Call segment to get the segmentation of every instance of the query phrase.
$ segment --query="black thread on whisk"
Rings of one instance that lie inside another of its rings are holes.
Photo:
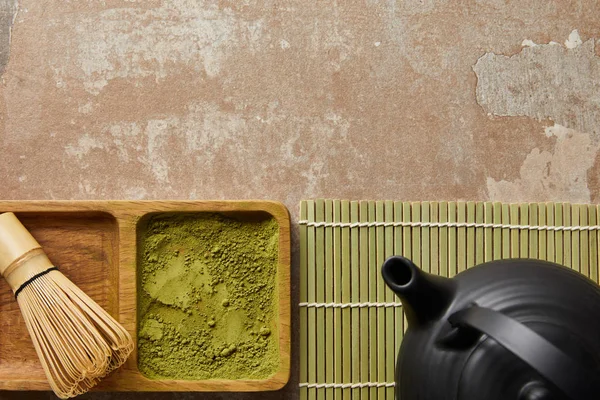
[[[38,278],[45,275],[50,272],[54,270],[58,270],[58,267],[52,267],[35,275],[23,283],[15,292],[15,298],[16,300],[18,296],[21,291],[31,283]]]

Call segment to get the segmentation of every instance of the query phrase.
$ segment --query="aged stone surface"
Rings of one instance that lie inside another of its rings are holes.
[[[536,45],[532,43],[518,54],[511,57],[487,53],[479,59],[473,68],[477,76],[477,100],[487,113],[500,116],[527,116],[540,120],[548,118],[561,125],[584,132],[593,133],[596,142],[600,133],[600,57],[596,56],[594,46],[595,40],[591,39],[582,44],[577,31],[573,31],[565,43],[565,47],[557,44]]]
[[[416,200],[598,201],[600,190],[600,158],[598,148],[598,46],[593,46],[600,36],[596,1],[409,0],[332,0],[315,2],[267,0],[82,0],[76,1],[20,0],[10,39],[10,52],[0,85],[1,199],[219,199],[266,198],[284,201],[296,222],[299,199],[317,197]],[[82,398],[261,399],[297,398],[297,338],[295,334],[291,383],[281,392],[262,394],[89,394]],[[10,11],[0,6],[0,46],[8,41]],[[297,303],[298,257],[293,253],[293,304]],[[21,398],[21,393],[0,393],[0,398]],[[31,398],[55,398],[46,394],[27,394]],[[0,47],[0,66],[8,48]],[[520,81],[517,77],[529,76],[538,80]]]
[[[523,40],[523,51],[511,57],[487,53],[478,60],[473,69],[477,76],[477,101],[488,114],[502,116],[526,116],[539,120],[549,119],[555,122],[554,127],[545,127],[545,136],[556,139],[553,151],[542,151],[536,147],[527,156],[520,169],[520,177],[512,182],[487,177],[488,194],[490,198],[505,201],[542,197],[551,198],[567,194],[571,202],[590,202],[587,175],[593,165],[598,149],[600,127],[600,83],[600,58],[595,55],[593,38],[583,43],[577,30],[573,30],[565,41],[563,46],[555,42],[539,46],[529,39]]]
[[[17,12],[17,0],[2,0],[0,3],[0,76],[5,68],[9,58],[10,50],[11,28]]]
[[[506,201],[517,201],[521,198],[534,198],[542,196],[549,198],[566,195],[574,202],[590,203],[590,195],[587,183],[587,173],[594,164],[594,160],[599,148],[598,144],[593,144],[589,134],[585,134],[559,125],[544,128],[546,136],[555,139],[554,148],[550,151],[543,151],[535,147],[527,156],[520,169],[520,177],[511,182],[503,180],[497,181],[491,177],[487,178],[488,192],[491,199]]]

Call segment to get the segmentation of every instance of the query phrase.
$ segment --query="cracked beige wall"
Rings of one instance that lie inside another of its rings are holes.
[[[591,201],[587,178],[587,173],[593,165],[595,157],[600,147],[599,144],[593,144],[590,135],[566,128],[560,125],[556,125],[545,128],[545,135],[555,142],[551,151],[542,150],[535,148],[529,153],[520,168],[519,177],[511,181],[497,180],[491,177],[487,178],[487,183],[490,199],[506,201],[519,201],[526,199],[544,198],[549,199],[564,196],[574,201],[587,203]]]
[[[590,40],[600,34],[592,2],[540,2],[525,0],[518,4],[492,0],[466,2],[459,7],[447,0],[413,1],[324,1],[307,8],[305,1],[250,0],[246,1],[124,0],[82,1],[22,0],[13,26],[9,60],[0,85],[0,135],[4,161],[0,166],[4,198],[59,199],[118,198],[270,198],[283,201],[295,216],[299,199],[319,197],[426,200],[510,198],[528,200],[576,200],[594,197],[592,189],[586,198],[584,185],[574,190],[526,191],[532,178],[521,178],[521,166],[535,148],[547,158],[563,152],[570,140],[544,136],[544,128],[555,123],[585,135],[594,124],[593,101],[550,107],[516,102],[516,108],[483,110],[475,94],[479,79],[473,68],[482,54],[488,53],[488,72],[501,67],[504,58],[490,54],[519,54],[514,64],[551,58],[592,77],[597,73]],[[580,181],[594,188],[597,165],[593,152],[580,151],[591,158],[575,168]],[[520,52],[522,41],[563,43],[575,27],[586,40],[570,39],[573,48],[538,46]],[[539,64],[541,73],[556,73],[552,66]],[[497,80],[495,97],[507,89]],[[504,190],[489,189],[497,181]],[[589,72],[581,68],[589,60]]]
[[[17,0],[0,0],[0,76],[4,71],[9,58],[10,50],[11,29],[18,10],[18,4]]]
[[[487,177],[488,196],[493,200],[516,201],[527,199],[541,199],[566,198],[578,202],[590,202],[591,198],[588,186],[588,173],[593,166],[600,142],[600,59],[595,52],[595,38],[582,42],[577,30],[573,30],[563,45],[555,42],[539,45],[527,39],[522,42],[524,48],[517,54],[510,56],[487,53],[478,60],[473,69],[477,76],[476,94],[478,103],[488,115],[504,117],[525,116],[540,121],[552,121],[555,125],[546,127],[543,132],[552,146],[551,150],[532,149],[521,165],[518,177],[510,180]]]

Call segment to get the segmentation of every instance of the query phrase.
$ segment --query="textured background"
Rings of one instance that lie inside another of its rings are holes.
[[[355,199],[549,201],[598,202],[600,179],[600,75],[598,6],[596,1],[415,0],[313,1],[71,0],[0,0],[0,119],[2,199],[222,199],[267,198],[285,202],[296,222],[299,199],[321,197]],[[269,399],[297,398],[297,358],[294,354],[291,382],[282,392],[254,395],[152,395],[148,398]],[[148,395],[94,393],[84,397],[92,399],[127,398],[143,399]],[[293,279],[297,282],[297,257],[293,257]],[[20,394],[0,393],[0,398],[20,398]]]

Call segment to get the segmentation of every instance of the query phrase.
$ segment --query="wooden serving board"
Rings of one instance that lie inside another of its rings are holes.
[[[137,368],[137,345],[126,363],[99,384],[96,390],[111,391],[254,391],[278,390],[288,382],[290,367],[290,226],[288,209],[281,203],[269,201],[0,201],[0,212],[14,212],[40,243],[52,261],[60,267],[61,271],[122,324],[136,341],[137,331],[136,227],[141,218],[149,213],[166,212],[238,212],[249,217],[269,214],[279,223],[279,255],[275,295],[278,301],[278,320],[279,368],[271,378],[259,380],[153,380],[142,375]],[[2,278],[0,286],[0,390],[50,390],[14,296],[7,283]]]

